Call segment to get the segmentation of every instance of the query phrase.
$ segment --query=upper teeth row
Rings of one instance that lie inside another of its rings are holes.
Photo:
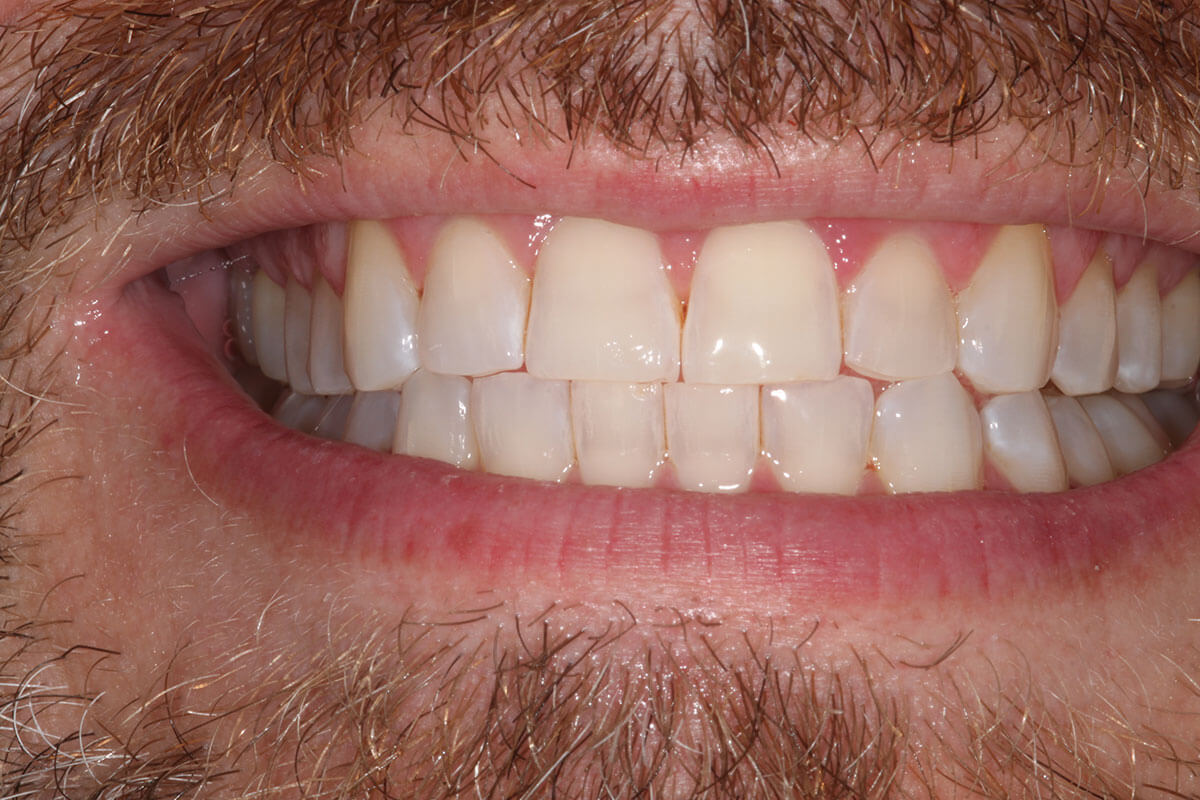
[[[1067,301],[1057,306],[1048,238],[1042,226],[1001,227],[966,289],[952,296],[930,245],[916,233],[895,234],[881,244],[845,292],[839,293],[830,257],[816,233],[803,222],[775,222],[714,229],[706,238],[695,268],[685,319],[668,277],[655,234],[594,219],[566,218],[554,227],[544,242],[531,280],[496,232],[478,218],[456,218],[443,225],[431,252],[423,292],[418,292],[396,239],[381,222],[361,221],[350,225],[345,285],[341,298],[319,277],[310,292],[293,279],[282,288],[261,271],[253,280],[243,272],[235,297],[243,352],[256,359],[266,375],[305,393],[330,394],[398,388],[419,366],[440,374],[479,376],[524,368],[533,376],[550,379],[649,382],[686,382],[731,385],[832,379],[845,367],[861,375],[890,381],[924,378],[955,370],[982,394],[1017,393],[1041,388],[1050,380],[1066,395],[1096,394],[1113,388],[1134,394],[1190,380],[1200,363],[1200,272],[1193,270],[1163,298],[1159,295],[1157,266],[1147,260],[1117,292],[1110,258],[1099,251]]]

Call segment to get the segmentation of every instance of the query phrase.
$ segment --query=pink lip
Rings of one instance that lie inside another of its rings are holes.
[[[1196,439],[1159,465],[1103,486],[1056,495],[986,493],[847,498],[774,494],[714,496],[665,490],[623,490],[573,485],[561,486],[456,470],[436,462],[378,454],[344,444],[313,439],[278,426],[248,401],[202,346],[164,289],[143,281],[129,288],[107,313],[109,331],[85,353],[104,391],[157,400],[142,405],[162,439],[156,444],[183,463],[202,492],[228,510],[271,522],[282,551],[302,546],[325,552],[329,561],[481,574],[504,582],[537,579],[642,580],[654,585],[703,581],[734,593],[767,591],[798,601],[868,603],[950,597],[994,600],[1023,590],[1075,584],[1124,565],[1153,563],[1177,550],[1200,524],[1200,447]]]

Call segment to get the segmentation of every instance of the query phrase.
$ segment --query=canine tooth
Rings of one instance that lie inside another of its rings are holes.
[[[759,449],[759,389],[756,385],[722,386],[706,384],[669,383],[665,385],[666,426],[669,459],[673,462],[679,483],[683,488],[711,492],[731,492],[747,490]]]
[[[285,320],[284,324],[285,346],[285,359],[287,371],[287,382],[294,390],[303,394],[316,394],[308,372],[308,358],[312,301],[311,295],[297,280],[289,279],[285,288]]]
[[[1181,447],[1191,435],[1200,420],[1200,412],[1195,403],[1178,393],[1170,391],[1155,391],[1142,396],[1145,405],[1169,437],[1172,447]]]
[[[762,433],[764,450],[781,485],[790,491],[850,494],[857,492],[866,468],[875,399],[871,384],[864,379],[839,375],[831,381],[794,383],[764,386],[762,392]]]
[[[419,303],[417,293],[402,253],[390,232],[378,221],[358,220],[348,226],[347,266],[343,298],[345,319],[345,368],[355,388],[361,392],[397,388],[418,368],[416,324]]]
[[[344,441],[381,452],[387,452],[392,449],[401,400],[400,393],[391,391],[363,392],[354,395],[342,437]]]
[[[543,244],[534,278],[526,346],[526,369],[533,376],[552,379],[630,382],[675,381],[679,375],[679,308],[664,268],[656,237],[648,232],[596,219],[566,218],[556,225]]]
[[[324,396],[325,403],[318,420],[312,431],[313,435],[323,438],[333,440],[342,439],[346,426],[353,399],[350,395]]]
[[[482,466],[488,472],[547,481],[561,481],[572,467],[574,460],[570,415],[569,385],[566,381],[544,380],[525,373],[508,372],[473,380],[471,396]]]
[[[476,409],[472,396],[471,380],[463,377],[442,375],[419,369],[406,381],[400,397],[400,408],[396,423],[392,450],[397,453],[438,460],[466,469],[474,468],[478,460],[478,450],[473,423],[473,415]]]
[[[272,412],[272,417],[283,426],[307,434],[313,433],[326,410],[327,398],[320,396],[299,393],[289,389],[281,395]]]
[[[1054,384],[1065,394],[1073,396],[1100,393],[1112,388],[1117,366],[1116,336],[1117,332],[1115,296],[1111,258],[1100,250],[1087,267],[1070,298],[1060,307],[1058,349],[1051,375]]]
[[[470,218],[450,220],[440,231],[432,249],[419,312],[418,335],[422,367],[438,373],[476,376],[520,368],[524,360],[524,335],[529,306],[530,282],[502,241],[486,224]]]
[[[1122,475],[1131,473],[1156,463],[1167,454],[1135,413],[1115,397],[1105,394],[1080,398],[1080,402],[1100,434],[1115,471]]]
[[[1162,299],[1161,304],[1163,339],[1163,359],[1161,380],[1165,382],[1185,382],[1195,376],[1200,365],[1200,270],[1193,269],[1185,278]]]
[[[1118,367],[1114,383],[1115,388],[1125,393],[1138,394],[1157,388],[1161,378],[1163,353],[1161,312],[1157,281],[1157,271],[1153,264],[1145,263],[1137,268],[1127,284],[1117,293],[1116,304],[1117,321]]]
[[[574,440],[583,483],[635,487],[651,485],[664,456],[665,446],[664,408],[661,384],[633,384],[576,381],[571,383],[571,403]]]
[[[835,377],[840,369],[841,339],[837,291],[831,261],[822,242],[808,226],[797,222],[774,222],[719,228],[709,233],[697,260],[683,333],[683,380],[690,382],[717,384],[754,384]]]
[[[1050,396],[1046,400],[1060,445],[1070,482],[1077,486],[1091,486],[1111,481],[1116,476],[1109,455],[1099,432],[1079,401],[1074,397]]]
[[[265,270],[259,270],[253,277],[252,318],[256,354],[261,371],[269,378],[282,383],[287,381],[285,345],[285,289],[273,281]]]
[[[344,340],[344,313],[341,299],[323,277],[318,277],[313,289],[308,358],[308,374],[315,393],[325,395],[338,395],[351,393],[353,388],[344,368],[343,346]]]
[[[231,286],[230,290],[233,314],[233,323],[240,352],[246,363],[254,366],[258,365],[253,333],[253,311],[254,275],[249,269],[236,261],[231,268]]]
[[[1033,391],[1016,394],[994,396],[980,411],[986,452],[992,465],[1006,478],[1015,490],[1022,492],[1049,492],[1064,491],[1069,487],[1067,470],[1050,413],[1040,392]]]
[[[1171,445],[1170,437],[1165,431],[1142,398],[1142,396],[1115,392],[1111,394],[1132,411],[1146,428],[1164,454],[1170,451]]]
[[[959,339],[958,367],[979,391],[991,394],[1014,393],[1038,389],[1047,382],[1055,350],[1055,328],[1057,317],[1048,238],[1042,225],[1002,226],[967,288],[958,296]]]
[[[871,257],[845,295],[845,358],[847,365],[862,375],[884,379],[908,379],[932,376],[953,370],[957,359],[957,319],[952,298],[934,254],[924,239],[913,234],[898,234],[886,239]]]
[[[872,459],[886,488],[894,493],[970,490],[980,488],[982,476],[982,441],[979,415],[969,395],[953,374],[946,374],[897,383],[884,390],[877,400],[871,447]]]

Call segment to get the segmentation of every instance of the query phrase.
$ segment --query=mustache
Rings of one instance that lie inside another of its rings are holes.
[[[684,159],[705,140],[721,134],[769,157],[774,145],[798,138],[829,142],[858,139],[877,166],[902,145],[925,140],[964,146],[1002,124],[1019,124],[1046,154],[1098,172],[1132,165],[1177,189],[1194,180],[1200,147],[1198,87],[1200,48],[1196,16],[1186,3],[1137,2],[1094,4],[1072,0],[1020,3],[857,0],[568,0],[444,0],[429,2],[310,0],[225,0],[172,3],[168,12],[155,0],[55,1],[38,7],[0,32],[0,63],[8,63],[0,101],[0,256],[68,220],[79,202],[118,194],[145,202],[202,201],[238,176],[252,154],[296,168],[309,156],[345,155],[353,126],[369,108],[384,102],[400,130],[435,130],[462,141],[464,152],[487,152],[487,122],[581,145],[596,135],[639,157]]]

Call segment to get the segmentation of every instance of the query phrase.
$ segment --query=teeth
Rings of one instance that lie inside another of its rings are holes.
[[[571,384],[571,405],[575,444],[582,481],[587,484],[637,487],[650,486],[664,458],[665,444],[664,408],[661,384],[625,384],[577,381]]]
[[[904,234],[890,237],[882,243],[845,295],[845,363],[860,374],[879,379],[908,379],[932,376],[953,370],[957,359],[957,320],[952,298],[934,254],[923,238]]]
[[[483,469],[488,472],[547,481],[560,481],[566,477],[574,462],[570,415],[569,384],[565,381],[538,379],[526,373],[504,373],[473,380],[471,400]]]
[[[1061,306],[1058,349],[1051,376],[1055,384],[1064,394],[1077,395],[1102,393],[1112,388],[1117,366],[1115,289],[1112,274],[1112,261],[1106,253],[1099,252],[1086,269],[1070,298]]]
[[[342,301],[323,277],[319,277],[313,289],[310,325],[310,340],[308,354],[308,373],[315,393],[326,395],[347,394],[354,390],[344,368],[343,348],[344,332],[344,318]]]
[[[1112,396],[1129,408],[1144,426],[1164,455],[1170,450],[1171,446],[1170,438],[1140,396],[1114,392]]]
[[[1103,441],[1093,422],[1077,399],[1070,397],[1052,396],[1047,398],[1047,403],[1053,422],[1071,484],[1079,486],[1092,486],[1113,480],[1116,476]]]
[[[875,399],[870,382],[860,378],[840,376],[830,381],[764,386],[762,393],[762,434],[764,450],[782,487],[790,491],[853,494],[857,493],[866,467]]]
[[[703,384],[670,383],[665,385],[666,425],[669,456],[674,465],[680,486],[686,489],[713,492],[729,492],[742,491],[748,488],[759,449],[759,391],[757,386],[738,386],[726,387]]]
[[[450,221],[440,232],[432,250],[421,303],[418,328],[422,366],[438,373],[477,376],[520,368],[524,360],[524,333],[529,308],[530,282],[505,246],[489,227],[473,219],[463,218]]]
[[[1017,492],[1050,492],[1065,491],[1068,487],[1068,475],[1051,416],[1045,401],[1039,392],[1034,391],[993,397],[980,411],[986,452],[991,463]]]
[[[294,390],[303,394],[315,394],[308,370],[308,358],[312,301],[308,292],[298,281],[289,280],[285,289],[285,316],[284,329],[287,382]]]
[[[1161,312],[1162,317],[1163,347],[1162,382],[1185,383],[1195,375],[1200,367],[1200,271],[1193,269],[1183,280],[1162,299]]]
[[[556,225],[543,244],[534,280],[526,346],[526,368],[531,375],[544,378],[625,382],[675,381],[679,375],[679,307],[665,272],[656,237],[649,232],[592,219],[567,218]]]
[[[1175,392],[1157,391],[1142,396],[1146,406],[1168,436],[1172,446],[1178,448],[1184,444],[1200,421],[1200,410],[1194,402]]]
[[[258,362],[254,341],[253,326],[254,272],[236,262],[231,270],[231,287],[232,317],[240,353],[248,365],[257,366]]]
[[[349,225],[345,287],[343,299],[345,312],[345,368],[356,389],[361,392],[398,388],[418,368],[416,326],[418,296],[403,255],[390,232],[378,221],[355,221]]]
[[[353,399],[350,395],[340,395],[321,398],[325,401],[317,422],[312,431],[312,435],[331,440],[338,440],[343,438]]]
[[[990,394],[1017,393],[1041,388],[1048,380],[1054,351],[1057,313],[1052,277],[1049,243],[1044,228],[1036,225],[1002,227],[974,275],[970,284],[958,297],[958,309],[960,344],[958,366],[978,391]]]
[[[715,384],[752,384],[810,379],[829,379],[839,374],[841,347],[837,291],[831,262],[822,242],[808,226],[793,221],[718,228],[709,234],[700,253],[693,277],[687,316],[683,331],[683,376],[685,381]]]
[[[479,409],[473,407],[471,380],[462,377],[440,375],[420,369],[405,384],[400,399],[400,409],[396,423],[393,452],[442,461],[466,469],[475,467],[479,458],[471,415]]]
[[[285,343],[285,290],[269,277],[264,269],[255,274],[253,281],[252,313],[253,331],[257,360],[264,375],[276,381],[287,382]]]
[[[1163,350],[1160,302],[1157,284],[1157,269],[1147,262],[1138,268],[1128,282],[1117,294],[1116,305],[1117,321],[1118,367],[1114,383],[1115,388],[1123,392],[1136,394],[1149,391],[1157,387],[1161,379]]]
[[[327,403],[327,398],[287,390],[279,397],[271,416],[284,426],[305,433],[313,433],[324,414]]]
[[[342,437],[344,441],[381,452],[390,452],[393,446],[395,431],[400,408],[401,395],[396,391],[355,393]]]
[[[871,448],[872,459],[885,487],[892,493],[970,490],[982,486],[982,446],[979,415],[968,394],[953,374],[947,373],[938,376],[897,383],[883,391],[877,401]]]
[[[1135,413],[1119,400],[1111,395],[1094,395],[1080,398],[1080,402],[1100,434],[1114,469],[1120,475],[1129,474],[1158,462],[1167,454]]]

